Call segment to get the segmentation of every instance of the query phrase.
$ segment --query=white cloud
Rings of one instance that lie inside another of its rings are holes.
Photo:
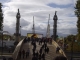
[[[22,30],[25,30],[26,32],[27,33],[31,31],[32,31],[33,17],[34,15],[36,33],[37,32],[43,33],[46,34],[47,23],[48,19],[48,15],[50,14],[51,16],[50,20],[51,32],[54,32],[52,31],[53,27],[53,20],[54,12],[57,11],[59,12],[57,12],[58,18],[58,29],[65,29],[76,28],[76,24],[77,18],[75,16],[71,17],[69,16],[72,15],[70,16],[74,15],[74,9],[73,9],[74,7],[72,6],[68,8],[62,8],[56,7],[56,8],[48,6],[47,4],[54,3],[58,5],[65,5],[72,4],[73,2],[73,0],[60,0],[62,1],[58,0],[46,0],[48,1],[44,0],[23,0],[25,1],[21,0],[10,0],[12,1],[2,4],[6,7],[3,7],[4,17],[4,26],[8,26],[14,28],[16,23],[16,17],[18,7],[20,10],[21,18],[21,22],[20,22],[23,27],[22,26]],[[58,30],[58,34],[59,33],[65,34],[64,31]],[[65,33],[69,33],[68,34],[70,33],[69,30]]]

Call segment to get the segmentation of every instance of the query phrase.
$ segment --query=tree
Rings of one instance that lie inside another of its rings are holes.
[[[75,35],[74,35],[69,35],[65,38],[70,42],[72,42],[72,39],[75,43],[76,37]]]
[[[75,8],[75,15],[76,15],[78,19],[77,24],[77,32],[78,30],[77,39],[79,42],[80,38],[80,0],[77,0]]]
[[[3,29],[3,17],[2,8],[2,4],[0,2],[0,31],[4,30]]]

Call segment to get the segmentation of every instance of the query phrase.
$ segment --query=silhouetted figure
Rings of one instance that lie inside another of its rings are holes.
[[[47,43],[44,44],[45,48],[47,47]]]
[[[38,60],[38,59],[35,55],[34,57],[33,55],[32,60]]]
[[[28,48],[27,51],[28,57],[30,53],[30,48]]]
[[[42,48],[40,48],[39,53],[42,54]]]
[[[39,60],[41,60],[41,54],[39,54]]]
[[[9,60],[13,60],[13,58],[11,57],[9,58],[7,59]]]
[[[24,43],[28,42],[27,41],[26,36],[24,39]]]
[[[35,56],[34,57],[33,55],[32,60],[35,60]]]
[[[48,46],[46,49],[48,55],[49,50]]]
[[[43,44],[41,48],[44,48],[44,44]]]
[[[44,49],[45,53],[47,52],[47,48]]]
[[[19,58],[21,58],[21,51],[19,51]]]
[[[28,56],[28,52],[24,53],[26,54],[26,59]]]
[[[36,43],[33,44],[35,45],[33,45],[36,51]]]
[[[42,46],[42,39],[40,42]]]
[[[67,58],[63,56],[58,56],[53,60],[67,60]]]
[[[23,60],[25,55],[25,50],[22,51],[23,56]]]
[[[36,53],[36,57],[40,56],[39,55],[38,50]]]
[[[35,52],[33,52],[33,56],[35,56]]]
[[[31,49],[34,51],[32,52],[35,52],[35,48]]]
[[[39,46],[40,44],[40,39],[39,41]]]
[[[5,56],[4,58],[3,56],[3,60],[6,60]]]
[[[58,46],[56,49],[56,53],[59,53],[60,48]]]
[[[43,52],[42,56],[42,59],[45,60],[45,54]]]

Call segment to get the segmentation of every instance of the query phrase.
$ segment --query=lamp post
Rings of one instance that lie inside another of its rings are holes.
[[[3,55],[3,26],[4,28],[3,23],[1,27],[1,31],[2,41],[2,50],[1,55]],[[0,12],[0,16],[3,16],[3,14],[4,13]],[[0,5],[2,6],[1,3]]]
[[[3,30],[2,32],[2,56],[3,54]]]
[[[1,55],[3,55],[3,25],[2,28],[1,34],[2,38],[2,50]]]
[[[71,60],[73,60],[73,36],[72,38],[71,49]]]
[[[20,27],[20,37],[21,35],[21,25]]]

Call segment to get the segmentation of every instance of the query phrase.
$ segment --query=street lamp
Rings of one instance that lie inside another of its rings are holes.
[[[0,34],[2,38],[1,39],[2,41],[1,42],[3,48],[3,37],[2,34],[3,36],[3,31],[0,31]],[[2,56],[3,49],[2,50],[1,54]]]
[[[0,31],[2,38],[2,50],[1,55],[3,55],[3,31]]]
[[[4,26],[2,24],[1,29],[1,33],[0,31],[2,38],[2,56],[3,54],[3,28]],[[2,12],[0,12],[0,15],[3,16]],[[1,5],[1,4],[0,3],[0,5]]]
[[[21,25],[20,27],[20,37],[21,35]]]
[[[72,38],[71,49],[71,60],[73,60],[73,36]]]

